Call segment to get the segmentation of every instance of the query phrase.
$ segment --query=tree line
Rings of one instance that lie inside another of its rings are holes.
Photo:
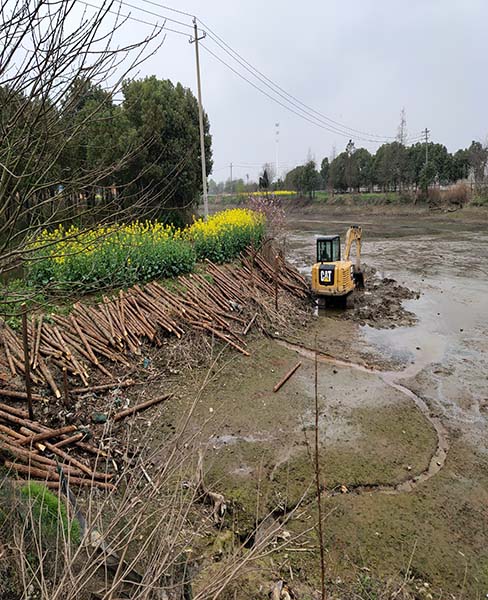
[[[314,192],[319,189],[330,189],[337,192],[353,192],[378,190],[386,192],[391,191],[416,190],[426,191],[432,184],[447,185],[470,177],[476,186],[482,186],[486,180],[488,161],[488,147],[474,140],[469,147],[450,154],[444,145],[437,143],[418,143],[408,146],[396,141],[381,145],[374,154],[363,148],[356,148],[354,142],[350,139],[344,151],[331,160],[327,157],[322,160],[318,170],[314,160],[310,159],[303,165],[299,165],[287,173],[283,182],[276,182],[277,185],[313,196]]]
[[[146,208],[156,214],[170,210],[172,216],[195,203],[201,191],[198,109],[197,101],[189,88],[153,76],[140,80],[126,81],[122,86],[122,100],[116,104],[112,94],[82,78],[77,79],[60,105],[43,106],[23,93],[11,91],[8,86],[0,86],[0,126],[4,134],[0,140],[0,156],[4,175],[0,192],[0,202],[4,202],[4,214],[7,219],[15,213],[16,205],[25,201],[29,211],[42,206],[44,211],[59,211],[63,204],[75,215],[117,197],[117,205],[131,205],[144,194]],[[211,140],[208,117],[204,117],[207,169],[211,171],[212,163]],[[34,173],[26,173],[29,162],[35,164]],[[23,117],[21,121],[14,121],[19,112]]]

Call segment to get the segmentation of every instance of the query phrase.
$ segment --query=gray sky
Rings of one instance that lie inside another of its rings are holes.
[[[168,1],[172,7],[195,14],[254,66],[287,91],[316,110],[352,128],[384,136],[396,136],[402,106],[406,111],[408,135],[416,135],[425,127],[430,128],[433,141],[444,143],[451,151],[468,146],[472,139],[485,139],[488,134],[487,104],[488,82],[486,67],[488,55],[488,0],[355,0],[249,1],[187,0],[179,3]],[[335,146],[338,153],[344,149],[349,138],[322,129],[305,121],[268,99],[202,50],[203,100],[210,119],[214,153],[214,178],[220,180],[229,176],[229,162],[259,164],[275,160],[275,123],[280,122],[279,162],[281,171],[302,163],[310,152],[319,163]],[[140,75],[151,74],[181,82],[196,92],[194,49],[183,36],[168,34],[165,44],[141,69]],[[190,18],[148,5],[141,0],[130,0],[132,4],[191,23]],[[208,38],[203,43],[248,77],[253,78]],[[260,167],[234,168],[234,177],[255,177]],[[147,35],[147,26],[131,23],[132,35]],[[356,145],[373,150],[379,145],[355,139]],[[156,19],[132,9],[130,14],[150,20]],[[270,92],[263,84],[253,80],[256,84]]]

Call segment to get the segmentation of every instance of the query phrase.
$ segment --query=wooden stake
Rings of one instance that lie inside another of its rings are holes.
[[[70,403],[69,402],[69,392],[68,385],[67,370],[65,366],[63,369],[63,385],[64,399],[64,403],[65,407],[68,407]]]
[[[34,435],[30,437],[27,437],[24,441],[20,442],[20,446],[38,442],[44,440],[50,440],[48,439],[59,437],[60,435],[74,432],[78,428],[74,425],[69,425],[55,430],[51,430]]]
[[[273,392],[277,392],[288,380],[298,369],[301,365],[303,363],[299,362],[298,362],[273,388]]]
[[[250,329],[258,315],[258,313],[255,313],[254,315],[243,331],[243,335],[247,335]]]
[[[148,408],[153,405],[158,403],[169,399],[173,394],[168,394],[163,396],[157,397],[139,404],[115,414],[112,420],[116,422],[141,410]]]
[[[275,309],[278,313],[278,269],[279,271],[278,255],[275,255],[275,259],[274,280],[275,305]]]
[[[19,399],[26,400],[27,396],[26,392],[23,392],[1,388],[0,391],[0,397],[4,396],[13,399]],[[42,401],[42,396],[35,394],[31,394],[32,399],[39,401]]]
[[[25,379],[26,390],[28,406],[29,416],[30,420],[34,420],[34,415],[32,403],[32,395],[30,371],[29,346],[28,339],[27,309],[26,304],[22,303],[22,325],[23,343]]]
[[[318,394],[318,364],[317,341],[317,335],[315,336],[314,377],[315,421],[314,442],[315,442],[314,455],[315,478],[317,498],[318,516],[318,536],[320,555],[321,581],[321,598],[325,600],[326,596],[325,579],[325,554],[323,532],[322,513],[321,490],[320,473],[319,450],[319,417]]]

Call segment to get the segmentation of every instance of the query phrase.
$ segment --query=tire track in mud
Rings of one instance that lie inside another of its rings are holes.
[[[397,484],[387,485],[374,484],[346,485],[347,493],[340,489],[324,490],[325,495],[333,496],[345,493],[356,494],[367,494],[380,493],[393,495],[413,491],[418,485],[427,481],[438,473],[444,466],[449,448],[448,431],[439,418],[433,414],[424,400],[398,381],[409,375],[408,370],[400,371],[384,371],[349,361],[339,359],[318,350],[317,355],[317,361],[336,366],[354,369],[358,371],[378,376],[385,384],[408,397],[415,405],[435,430],[437,437],[436,449],[430,459],[427,469]],[[274,341],[283,347],[295,352],[307,359],[314,360],[315,356],[315,350],[279,337],[273,337]]]

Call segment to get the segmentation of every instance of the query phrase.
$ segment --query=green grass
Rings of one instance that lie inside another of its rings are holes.
[[[35,482],[30,482],[21,488],[21,496],[30,506],[32,510],[33,520],[32,526],[39,529],[44,540],[55,539],[62,532],[66,540],[69,540],[76,545],[80,543],[81,538],[80,527],[77,520],[69,520],[66,507],[45,485]]]

